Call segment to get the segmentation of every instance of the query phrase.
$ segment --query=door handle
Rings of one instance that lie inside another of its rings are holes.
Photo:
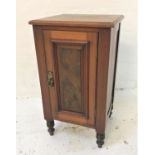
[[[53,72],[49,71],[48,74],[48,85],[49,87],[53,87],[54,85],[54,81]]]

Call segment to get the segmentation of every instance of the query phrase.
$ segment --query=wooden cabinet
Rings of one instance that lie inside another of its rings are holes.
[[[117,58],[119,37],[120,27],[120,23],[123,18],[121,15],[73,15],[66,14],[30,21],[33,26],[34,36],[37,56],[41,89],[43,102],[44,116],[47,121],[48,131],[52,136],[54,132],[54,120],[58,120],[77,124],[97,129],[96,130],[98,148],[103,146],[105,134],[105,126],[108,119],[112,114],[114,94],[115,81]]]

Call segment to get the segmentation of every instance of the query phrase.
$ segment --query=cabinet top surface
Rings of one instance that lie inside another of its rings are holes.
[[[123,15],[105,15],[83,14],[61,14],[63,15],[58,15],[50,17],[43,18],[30,21],[29,23],[33,25],[43,25],[60,26],[66,26],[83,27],[94,27],[98,28],[107,27],[114,27],[114,25],[120,22],[124,17]]]

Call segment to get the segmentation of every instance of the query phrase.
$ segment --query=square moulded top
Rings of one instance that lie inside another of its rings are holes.
[[[80,27],[90,27],[103,28],[107,28],[114,27],[114,25],[120,22],[125,17],[122,15],[105,15],[83,14],[63,14],[59,15],[43,18],[30,21],[29,23],[33,25],[40,25],[57,26],[63,26]]]

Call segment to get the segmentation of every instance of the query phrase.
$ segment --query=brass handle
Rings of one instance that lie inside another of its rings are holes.
[[[49,71],[48,74],[48,85],[49,87],[53,87],[54,85],[54,81],[53,72]]]

